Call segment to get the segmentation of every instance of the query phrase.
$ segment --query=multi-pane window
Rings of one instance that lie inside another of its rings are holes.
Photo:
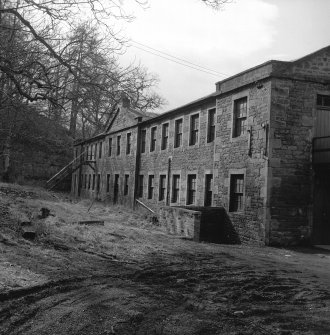
[[[130,154],[131,150],[131,133],[127,133],[126,142],[126,153],[127,155]]]
[[[95,174],[93,174],[92,179],[92,190],[96,189],[95,188]]]
[[[91,174],[89,174],[88,187],[89,190],[91,187]]]
[[[143,189],[144,177],[143,175],[139,175],[138,178],[138,192],[137,196],[139,197],[143,197]]]
[[[172,182],[172,195],[171,202],[174,203],[178,202],[179,198],[180,184],[180,175],[173,175]]]
[[[119,134],[117,137],[117,153],[116,151],[118,157],[119,154],[120,156],[121,148],[121,137]]]
[[[152,199],[153,198],[154,186],[154,175],[149,175],[148,178],[148,199]]]
[[[129,185],[129,175],[127,174],[125,174],[124,181],[124,195],[128,195]]]
[[[238,137],[246,133],[247,129],[247,97],[243,97],[234,101],[234,105],[233,126],[233,137]]]
[[[112,138],[109,138],[108,143],[108,156],[111,156],[112,154]]]
[[[175,130],[174,147],[176,148],[182,146],[182,142],[183,124],[183,119],[179,119],[175,121]]]
[[[151,128],[150,139],[150,152],[151,152],[155,151],[156,145],[156,139],[157,131],[157,127],[153,127]]]
[[[84,177],[84,189],[88,188],[87,187],[87,174],[85,174]]]
[[[215,120],[216,110],[215,108],[208,110],[208,121],[207,138],[207,142],[209,143],[214,141],[215,137]]]
[[[189,145],[194,145],[198,143],[199,124],[199,114],[194,114],[196,115],[192,115],[190,119],[190,134]]]
[[[146,129],[142,129],[141,132],[141,145],[140,149],[141,153],[145,153],[146,149]]]
[[[110,174],[107,174],[106,181],[106,192],[109,193],[110,191]]]
[[[100,142],[99,145],[99,158],[102,158],[102,152],[103,146],[103,142]]]
[[[160,175],[159,180],[159,201],[165,200],[166,184],[166,175]]]
[[[187,205],[194,204],[195,204],[196,198],[196,174],[192,174],[194,175],[188,175],[187,184]]]
[[[317,97],[317,106],[323,108],[321,107],[326,108],[330,108],[330,95],[322,95],[318,94]]]
[[[213,175],[211,174],[206,174],[205,177],[205,189],[204,202],[204,206],[211,206],[212,204],[212,187]]]
[[[169,131],[169,125],[170,124],[166,123],[162,125],[162,138],[161,149],[163,150],[167,149],[168,145]]]
[[[244,203],[243,204],[244,188],[244,175],[242,174],[233,174],[232,176],[231,174],[230,192],[230,196],[229,211],[234,212],[242,211]]]

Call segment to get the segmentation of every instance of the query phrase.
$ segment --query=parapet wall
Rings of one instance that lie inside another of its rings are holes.
[[[192,238],[194,241],[199,242],[200,240],[200,230],[201,216],[201,212],[178,207],[161,207],[159,213],[159,222],[162,227],[170,234],[171,234],[188,238]]]
[[[179,207],[161,207],[159,213],[159,220],[160,224],[168,233],[193,239],[195,241],[204,241],[216,243],[235,244],[240,243],[240,240],[224,208],[220,207],[185,206]]]

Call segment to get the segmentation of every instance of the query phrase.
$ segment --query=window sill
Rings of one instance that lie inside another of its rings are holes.
[[[241,141],[248,140],[248,134],[243,134],[245,135],[241,135],[236,137],[231,137],[230,141],[233,142],[237,142]]]

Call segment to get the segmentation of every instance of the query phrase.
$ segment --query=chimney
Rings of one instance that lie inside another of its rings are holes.
[[[123,92],[121,95],[121,103],[122,107],[127,108],[131,107],[130,106],[130,100],[127,95]]]

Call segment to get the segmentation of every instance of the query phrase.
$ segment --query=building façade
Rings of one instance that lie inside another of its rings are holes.
[[[111,203],[134,206],[137,199],[154,209],[164,206],[220,206],[225,208],[241,242],[246,243],[252,242],[268,245],[284,245],[304,243],[330,244],[330,46],[291,62],[272,60],[216,83],[216,92],[168,112],[151,117],[131,108],[128,99],[124,98],[103,134],[75,143],[75,159],[79,164],[72,176],[72,194],[78,197],[96,198]]]

